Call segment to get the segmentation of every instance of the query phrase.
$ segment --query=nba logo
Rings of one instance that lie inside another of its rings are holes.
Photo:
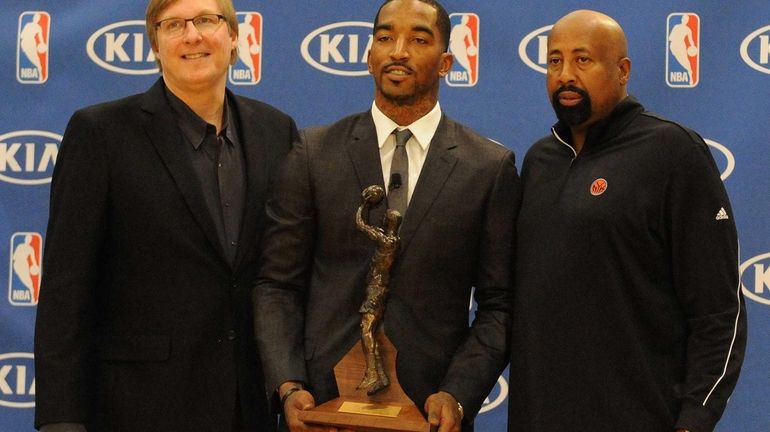
[[[239,33],[238,40],[238,57],[236,63],[230,67],[229,82],[235,85],[255,85],[260,81],[261,77],[262,31],[262,17],[260,13],[256,12],[237,12]]]
[[[454,62],[452,67],[445,79],[448,85],[456,87],[468,87],[475,86],[478,81],[479,49],[479,17],[473,13],[454,13],[450,15],[451,29],[449,47],[449,52],[454,56]]]
[[[671,13],[667,19],[667,33],[666,80],[668,86],[675,88],[692,88],[698,85],[699,77],[700,41],[700,17],[693,13]]]
[[[48,77],[50,16],[46,11],[23,12],[19,18],[17,53],[17,81],[23,84],[41,84],[46,82]]]
[[[9,303],[15,306],[37,306],[40,288],[41,268],[42,238],[39,233],[27,232],[14,233],[11,239],[10,250],[9,281]]]

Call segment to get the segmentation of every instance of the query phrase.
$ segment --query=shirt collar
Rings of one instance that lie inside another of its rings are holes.
[[[379,149],[382,148],[388,138],[396,128],[401,129],[407,128],[411,131],[413,136],[424,151],[427,149],[439,125],[441,118],[441,110],[438,100],[431,111],[411,124],[404,127],[400,126],[382,112],[373,101],[371,111],[376,130]]]
[[[197,151],[206,136],[208,128],[214,126],[209,124],[199,116],[186,104],[166,87],[166,92],[167,98],[175,114],[179,126],[183,134],[188,141]],[[227,127],[233,123],[232,118],[231,109],[229,109],[229,99],[226,94],[223,109],[223,124],[222,128],[227,139],[225,141],[231,144],[236,142],[235,127]]]

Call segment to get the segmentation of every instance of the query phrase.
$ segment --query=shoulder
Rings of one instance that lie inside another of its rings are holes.
[[[133,112],[138,112],[141,105],[142,94],[137,94],[115,100],[99,103],[78,109],[73,115],[71,119],[76,119],[102,121],[114,118],[120,118],[124,119]]]
[[[269,117],[287,120],[291,118],[288,114],[284,112],[272,105],[252,98],[238,95],[233,93],[228,93],[233,99],[236,105],[240,109],[245,109],[263,117]]]
[[[468,126],[462,124],[444,115],[436,135],[443,132],[449,139],[454,140],[460,145],[467,147],[471,151],[479,158],[490,158],[496,160],[510,156],[514,153],[501,143],[482,135],[474,129]]]
[[[648,111],[644,111],[638,118],[635,127],[633,124],[631,132],[637,132],[645,135],[649,135],[653,139],[668,145],[674,144],[682,148],[682,150],[689,150],[693,148],[705,148],[706,144],[703,138],[695,131],[677,122],[668,119],[658,114]]]
[[[347,137],[357,134],[353,132],[363,130],[370,131],[374,131],[374,124],[368,111],[355,113],[329,124],[311,126],[303,129],[300,133],[304,141],[310,143],[318,143],[326,141],[330,139],[337,140],[341,137]]]

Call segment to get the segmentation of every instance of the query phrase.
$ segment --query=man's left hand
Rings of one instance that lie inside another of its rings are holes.
[[[440,391],[429,396],[426,401],[424,406],[425,410],[428,415],[428,421],[433,428],[438,427],[437,432],[461,432],[462,413],[460,411],[458,401],[450,394],[446,392]]]

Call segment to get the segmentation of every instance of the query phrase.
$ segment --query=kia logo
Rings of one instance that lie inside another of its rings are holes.
[[[38,130],[21,130],[0,135],[0,180],[8,183],[20,185],[38,185],[50,183],[60,144],[63,138],[61,135],[50,132]]]
[[[0,354],[0,406],[12,408],[33,408],[35,405],[35,387],[34,364],[34,355],[31,353],[16,352],[12,353]]]
[[[537,29],[526,35],[519,44],[518,51],[520,58],[527,66],[536,71],[545,74],[547,69],[543,66],[547,63],[547,34],[553,26],[548,25]],[[532,61],[531,54],[534,54],[536,60]]]
[[[766,74],[770,74],[770,68],[767,67],[770,62],[770,25],[758,29],[747,36],[742,42],[740,48],[740,54],[745,63],[755,70]],[[756,39],[758,47],[753,52],[758,62],[753,59],[749,52],[749,48]]]
[[[313,67],[326,73],[343,76],[364,76],[369,74],[367,64],[367,54],[371,46],[373,24],[368,22],[352,21],[329,24],[314,30],[303,39],[301,46],[301,53],[306,62]]]
[[[91,35],[87,42],[87,52],[92,61],[101,67],[112,72],[130,75],[147,75],[159,72],[151,46],[145,35],[145,20],[128,20],[114,23],[101,28]]]

